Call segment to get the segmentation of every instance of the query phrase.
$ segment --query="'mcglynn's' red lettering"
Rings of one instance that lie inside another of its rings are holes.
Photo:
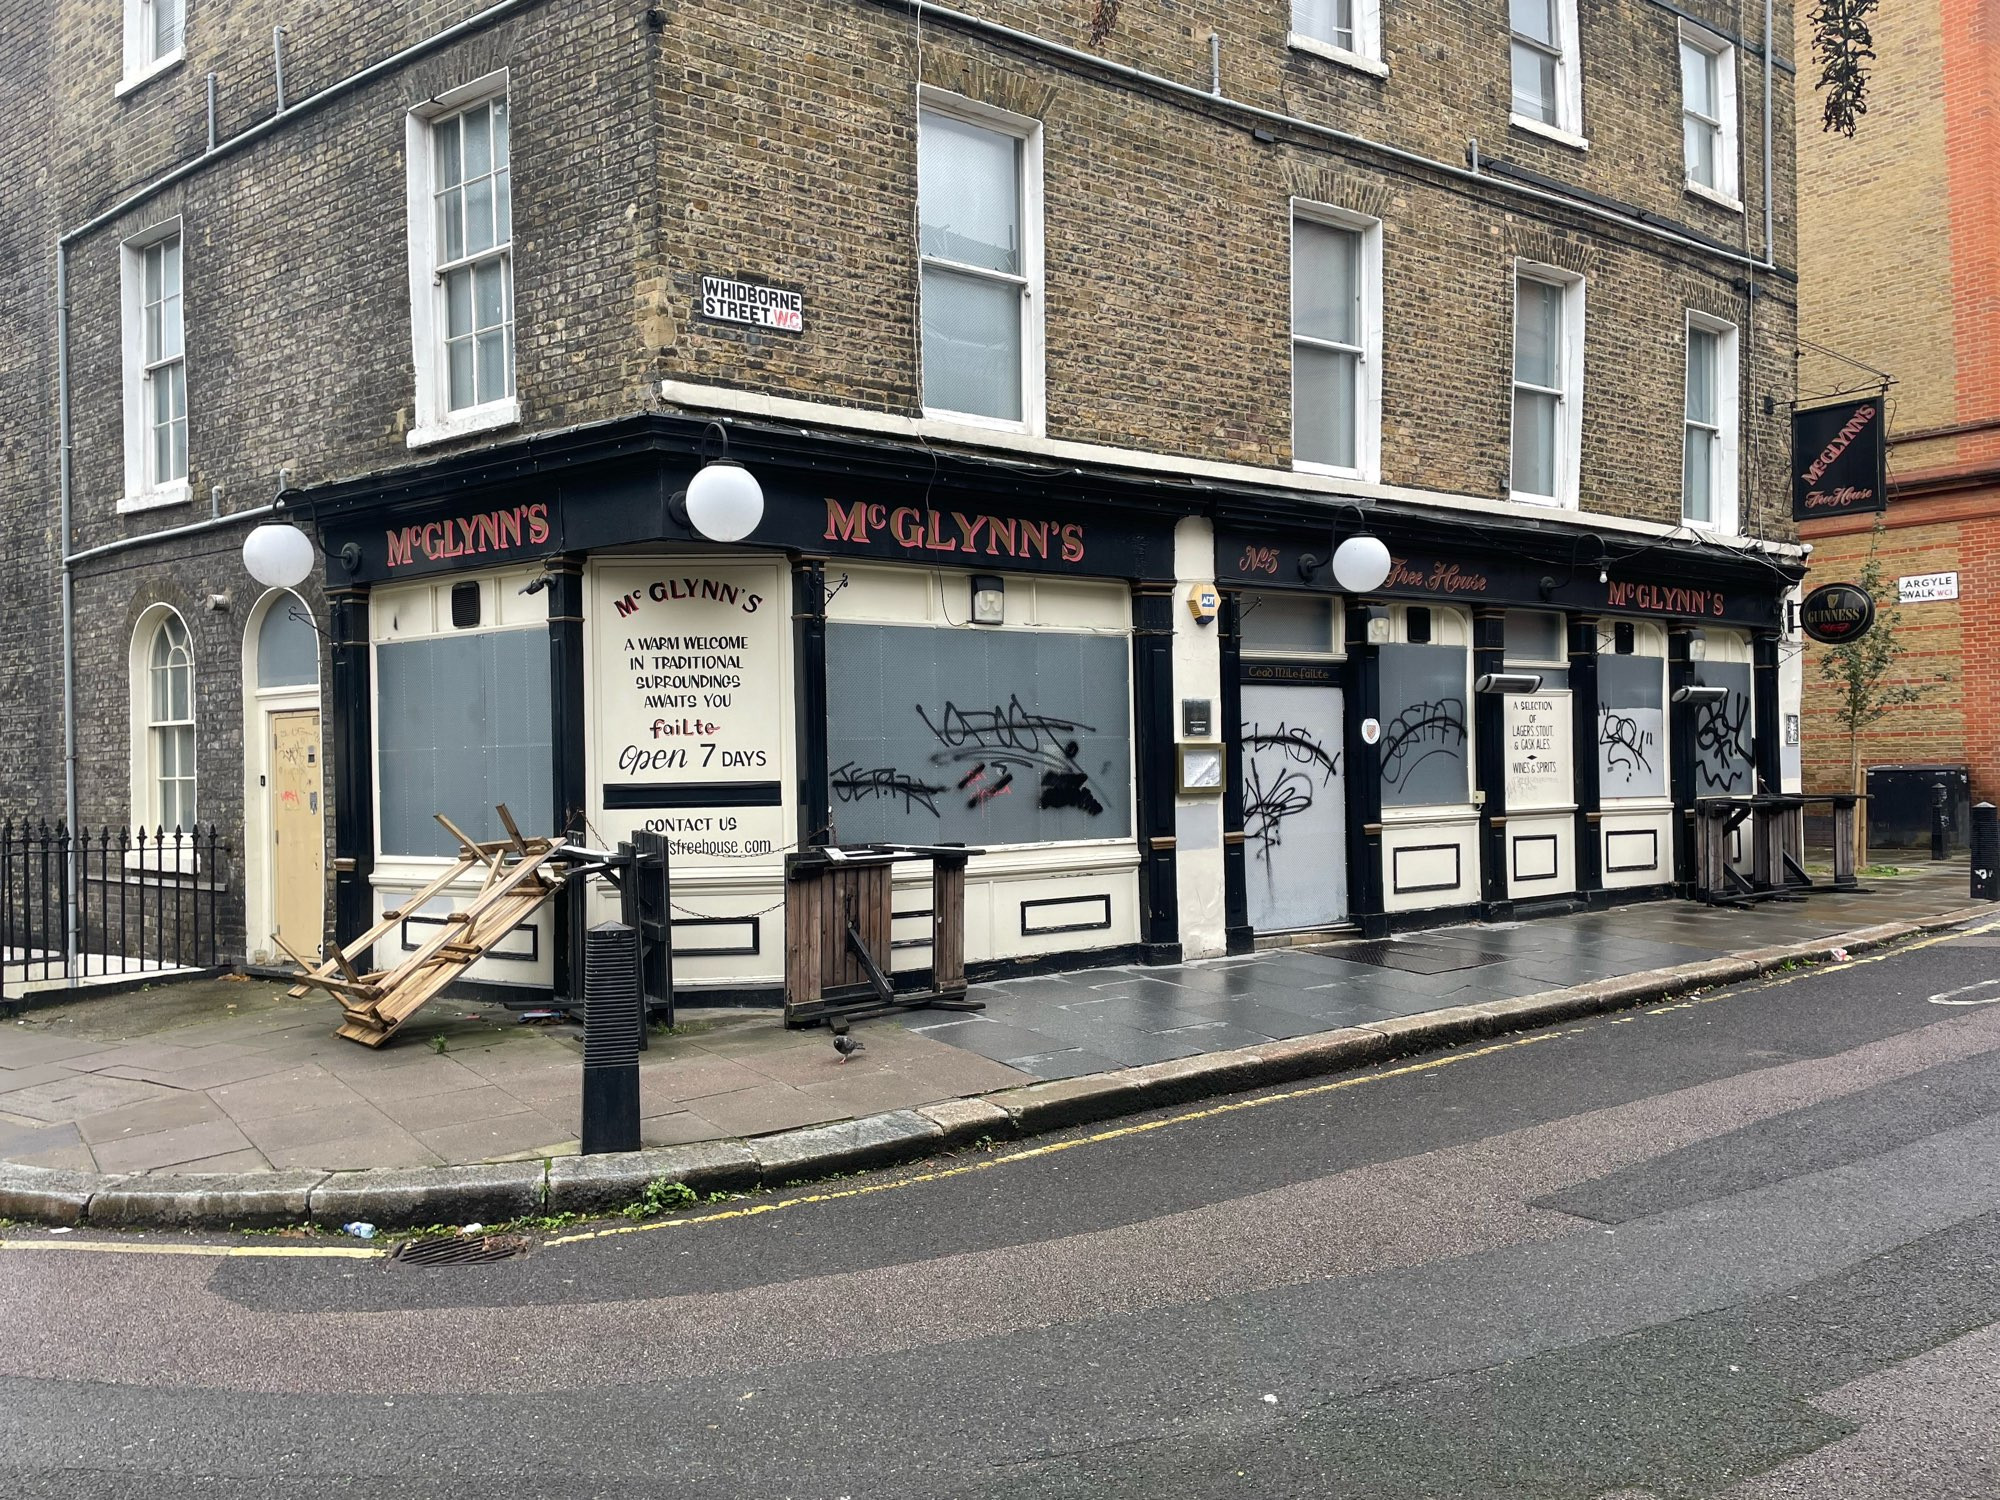
[[[524,534],[528,545],[541,546],[551,538],[546,503],[533,503],[457,518],[392,529],[385,533],[387,566],[390,570],[411,565],[420,557],[432,563],[489,552],[504,552],[520,547]]]
[[[867,546],[878,542],[878,534],[885,531],[896,546],[906,552],[938,554],[976,554],[1020,560],[1048,560],[1053,544],[1061,561],[1073,564],[1082,562],[1086,554],[1086,528],[1080,523],[1059,524],[976,512],[925,510],[910,506],[890,510],[883,505],[857,501],[847,504],[828,498],[824,541]]]

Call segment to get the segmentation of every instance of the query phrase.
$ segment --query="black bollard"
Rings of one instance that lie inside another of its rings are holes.
[[[2000,901],[2000,809],[1990,802],[1980,802],[1971,809],[1971,895],[1974,900]]]
[[[1947,856],[1948,829],[1947,814],[1948,789],[1943,782],[1936,782],[1932,787],[1931,860],[1944,860]]]
[[[637,933],[632,927],[609,921],[588,930],[584,952],[586,1017],[580,1150],[584,1155],[640,1149],[640,1092],[637,1054],[641,1040],[642,1014],[640,1005]]]

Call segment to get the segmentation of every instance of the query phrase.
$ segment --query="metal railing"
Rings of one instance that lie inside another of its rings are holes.
[[[105,828],[74,833],[59,822],[0,821],[0,1002],[56,986],[175,971],[217,968],[221,964],[218,920],[226,883],[222,877],[229,847],[213,824],[185,830]]]

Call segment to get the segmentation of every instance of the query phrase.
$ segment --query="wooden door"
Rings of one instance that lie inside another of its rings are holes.
[[[269,800],[272,835],[272,913],[275,933],[303,957],[321,953],[324,936],[324,826],[322,808],[321,720],[318,709],[271,715]]]

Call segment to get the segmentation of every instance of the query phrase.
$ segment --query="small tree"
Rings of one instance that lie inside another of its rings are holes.
[[[1862,733],[1892,710],[1921,701],[1925,687],[1905,680],[1891,680],[1908,649],[1897,639],[1900,613],[1895,601],[1882,593],[1882,572],[1876,550],[1885,528],[1878,517],[1865,566],[1855,584],[1876,600],[1877,614],[1871,630],[1857,639],[1823,648],[1819,663],[1820,677],[1834,689],[1834,719],[1848,734],[1850,758],[1850,789],[1862,799],[1856,807],[1853,856],[1857,870],[1867,864],[1868,832],[1867,789],[1861,754]]]

